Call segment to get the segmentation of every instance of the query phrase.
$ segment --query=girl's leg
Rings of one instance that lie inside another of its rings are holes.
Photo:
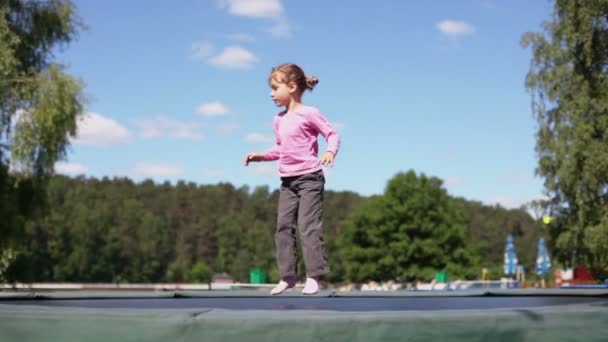
[[[329,272],[329,264],[325,253],[322,224],[323,208],[323,199],[325,178],[321,171],[302,176],[298,181],[298,194],[300,198],[298,212],[298,227],[300,234],[304,260],[305,261],[307,278],[307,286],[309,283],[314,287],[319,278]]]
[[[295,234],[296,228],[298,209],[298,204],[299,200],[298,196],[291,187],[291,183],[289,179],[282,182],[280,189],[278,206],[277,223],[277,229],[275,235],[276,253],[276,257],[279,273],[282,279],[292,280],[290,288],[295,285],[296,269],[296,238]]]

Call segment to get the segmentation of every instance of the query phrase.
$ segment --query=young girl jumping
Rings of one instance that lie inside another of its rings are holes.
[[[333,166],[334,160],[339,148],[340,140],[339,135],[321,112],[315,107],[307,106],[302,103],[302,96],[305,90],[312,90],[319,80],[314,77],[306,77],[302,69],[294,64],[284,64],[272,69],[268,80],[271,88],[270,96],[277,106],[286,108],[274,117],[275,147],[260,153],[247,153],[245,160],[246,167],[251,162],[279,160],[278,167],[281,182],[278,206],[277,225],[275,236],[277,262],[281,280],[271,291],[271,295],[277,295],[296,285],[296,225],[300,236],[307,277],[302,294],[316,294],[319,289],[319,279],[330,271],[324,248],[322,229],[323,197],[325,179],[321,165]],[[318,145],[317,138],[320,133],[327,141],[327,149],[319,160],[318,156]]]

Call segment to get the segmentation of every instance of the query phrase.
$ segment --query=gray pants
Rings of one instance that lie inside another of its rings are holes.
[[[275,240],[277,251],[276,257],[279,271],[281,278],[296,277],[296,226],[298,227],[306,270],[307,277],[319,277],[329,272],[329,267],[325,252],[322,231],[323,198],[325,178],[322,171],[291,177],[282,177],[278,205],[277,230],[275,234]]]

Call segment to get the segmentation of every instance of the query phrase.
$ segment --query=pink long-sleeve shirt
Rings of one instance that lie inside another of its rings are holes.
[[[277,143],[270,149],[264,152],[264,161],[279,160],[278,169],[280,177],[290,177],[318,171],[322,168],[318,156],[318,135],[321,134],[327,141],[327,151],[337,155],[340,143],[340,137],[328,120],[317,108],[308,106],[300,106],[297,110],[289,112],[280,112],[274,119],[274,131]]]

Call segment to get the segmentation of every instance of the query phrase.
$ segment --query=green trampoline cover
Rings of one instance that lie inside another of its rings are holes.
[[[109,341],[287,341],[535,341],[608,341],[608,299],[605,292],[580,292],[575,295],[597,297],[597,301],[578,304],[499,309],[358,311],[306,310],[258,310],[254,309],[232,310],[209,308],[164,309],[160,308],[109,308],[49,306],[46,301],[91,298],[138,298],[145,301],[151,298],[173,298],[196,297],[197,293],[121,294],[114,293],[28,294],[3,294],[0,298],[0,341],[36,342],[41,341],[82,341],[86,342]],[[328,302],[337,297],[361,298],[363,293],[339,294],[324,293]],[[539,295],[554,296],[555,292],[518,291],[514,297]],[[430,296],[436,299],[450,294],[403,294],[397,297],[409,296],[413,297]],[[246,292],[240,295],[249,298],[257,296],[264,302],[266,294]],[[215,296],[220,300],[230,294],[208,292],[201,296]],[[501,292],[475,294],[481,296],[507,295]],[[386,297],[378,294],[368,294],[367,298]],[[230,295],[233,299],[239,295],[233,291]],[[13,300],[24,300],[17,305]]]

